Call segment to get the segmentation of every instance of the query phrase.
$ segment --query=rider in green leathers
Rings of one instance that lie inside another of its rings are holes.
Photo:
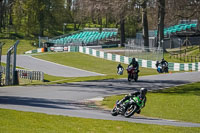
[[[147,100],[146,96],[147,92],[147,89],[143,88],[141,88],[140,91],[134,92],[135,93],[130,93],[130,94],[125,96],[122,100],[118,102],[117,106],[119,106],[127,100],[131,98],[129,97],[137,97],[137,95],[140,99],[140,100],[144,102],[144,104],[142,108],[146,107],[145,106],[146,100]],[[140,114],[141,110],[140,110],[136,113]]]

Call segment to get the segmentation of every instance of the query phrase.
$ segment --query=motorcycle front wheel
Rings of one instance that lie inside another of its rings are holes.
[[[115,106],[111,111],[111,115],[113,116],[117,116],[118,114],[117,107]]]
[[[125,118],[126,116],[127,118],[132,116],[133,114],[134,116],[135,111],[136,113],[137,107],[136,105],[130,105],[127,109],[125,113],[124,114]]]

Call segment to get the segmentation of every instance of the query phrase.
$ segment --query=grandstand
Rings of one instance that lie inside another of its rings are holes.
[[[82,31],[80,31],[76,33],[63,36],[60,36],[49,40],[50,43],[52,43],[57,46],[61,46],[76,45],[84,45],[86,46],[90,44],[99,44],[96,42],[103,40],[109,39],[111,38],[115,38],[117,35],[117,29],[112,28],[110,29],[106,29],[108,28],[103,29],[101,33],[98,28],[86,28]]]
[[[166,37],[172,35],[174,35],[183,34],[181,33],[185,34],[193,32],[197,33],[196,32],[198,29],[198,21],[196,20],[188,21],[190,20],[180,20],[179,24],[177,25],[171,26],[167,28],[164,29],[164,34]],[[157,30],[155,30],[155,35],[157,35]]]
[[[159,44],[159,47],[170,48],[176,48],[184,46],[195,45],[200,45],[200,29],[199,25],[198,20],[180,20],[178,24],[173,25],[164,28],[164,37],[163,44]],[[128,41],[128,45],[131,45],[139,47],[144,47],[144,41],[142,32],[138,32],[137,34],[136,32],[136,38]],[[149,30],[149,48],[157,47],[157,37],[158,31],[156,30]]]

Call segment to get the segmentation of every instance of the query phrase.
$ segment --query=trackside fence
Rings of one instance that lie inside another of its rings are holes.
[[[17,73],[19,78],[25,79],[32,80],[44,81],[44,73],[40,71],[36,71],[26,70],[20,69],[16,69]],[[6,67],[1,66],[2,73],[5,74],[6,72]]]
[[[44,73],[40,71],[30,71],[19,69],[17,69],[18,74],[19,78],[27,79],[31,80],[35,80],[44,81]]]
[[[81,46],[69,46],[68,48],[69,52],[78,52],[86,54],[100,58],[113,61],[122,63],[127,64],[131,63],[132,57],[128,57],[115,54],[110,53],[106,53],[106,52]],[[200,71],[200,62],[192,63],[173,63],[169,62],[169,70],[172,71]],[[136,59],[141,67],[156,69],[156,61],[148,60],[147,60],[136,58]]]

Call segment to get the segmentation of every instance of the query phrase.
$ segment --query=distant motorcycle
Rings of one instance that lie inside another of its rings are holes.
[[[130,65],[127,69],[128,76],[128,80],[129,82],[134,79],[135,82],[137,82],[138,78],[138,71],[140,71],[131,66]]]
[[[166,61],[165,63],[161,63],[157,61],[156,63],[157,71],[160,73],[168,73],[169,72],[168,69],[168,63]]]
[[[121,104],[118,106],[116,105],[120,102],[118,100],[115,105],[114,104],[114,108],[111,111],[111,115],[116,116],[120,114],[125,116],[126,117],[130,117],[141,110],[144,105],[144,101],[142,101],[139,97],[139,96],[135,97],[130,97],[130,99],[125,101],[125,102]]]
[[[157,71],[160,73],[168,73],[168,64],[166,63],[162,64],[158,64],[157,67]]]

